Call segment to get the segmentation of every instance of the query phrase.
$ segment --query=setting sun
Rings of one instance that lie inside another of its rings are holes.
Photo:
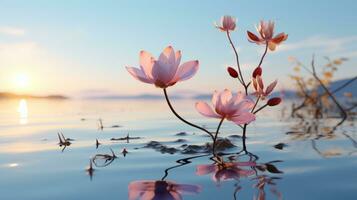
[[[27,74],[21,73],[23,74],[17,74],[14,78],[14,86],[18,89],[23,90],[29,87],[29,76]]]

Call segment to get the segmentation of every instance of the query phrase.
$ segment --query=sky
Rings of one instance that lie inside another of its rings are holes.
[[[265,81],[279,80],[278,87],[284,89],[292,87],[288,75],[293,72],[293,67],[288,60],[289,55],[308,63],[314,53],[317,57],[317,63],[324,64],[324,56],[335,58],[343,56],[350,59],[337,74],[336,79],[351,77],[357,74],[357,31],[356,20],[357,1],[351,0],[328,1],[318,0],[283,1],[279,0],[269,2],[254,0],[214,0],[199,1],[187,0],[167,1],[163,0],[91,1],[86,0],[36,1],[0,0],[0,91],[37,94],[60,94],[75,96],[118,94],[159,94],[158,89],[153,86],[136,81],[125,71],[125,66],[139,67],[139,52],[144,49],[157,57],[166,46],[171,45],[177,50],[182,50],[182,61],[200,60],[200,68],[196,76],[171,88],[174,93],[209,93],[226,88],[237,90],[237,81],[230,78],[226,72],[226,67],[234,64],[234,56],[225,35],[214,27],[214,22],[219,21],[222,15],[231,15],[237,18],[237,29],[232,34],[232,38],[239,49],[240,59],[246,79],[250,77],[252,71],[258,63],[264,47],[247,42],[246,30],[255,31],[255,25],[261,20],[274,20],[276,24],[276,33],[283,32],[289,34],[289,39],[274,52],[269,52],[263,65]]]

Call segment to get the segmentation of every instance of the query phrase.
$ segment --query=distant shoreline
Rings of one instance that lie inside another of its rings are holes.
[[[64,100],[69,99],[69,97],[61,95],[47,95],[43,96],[39,95],[19,94],[8,92],[0,92],[0,99],[45,99],[60,100]]]

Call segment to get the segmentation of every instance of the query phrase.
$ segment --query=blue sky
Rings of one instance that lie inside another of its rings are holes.
[[[308,62],[314,52],[323,63],[322,56],[338,57],[342,56],[351,58],[337,74],[337,79],[356,75],[357,41],[356,11],[357,2],[352,0],[348,1],[270,1],[268,5],[265,1],[242,1],[238,0],[204,1],[181,0],[177,1],[152,0],[105,1],[1,1],[0,16],[0,87],[0,91],[28,92],[37,94],[56,93],[78,96],[90,93],[97,94],[126,94],[159,93],[153,86],[135,81],[125,70],[124,66],[138,66],[138,52],[143,49],[157,56],[167,44],[183,51],[183,61],[198,59],[200,63],[200,70],[193,79],[176,85],[172,90],[208,93],[216,89],[230,88],[236,89],[235,81],[228,77],[225,70],[226,66],[234,64],[234,57],[224,34],[213,27],[213,23],[219,20],[222,15],[229,14],[238,18],[238,30],[231,34],[239,50],[242,64],[247,78],[259,60],[263,47],[248,42],[246,38],[246,30],[255,31],[254,25],[262,19],[276,21],[276,32],[285,32],[289,34],[289,38],[284,45],[278,47],[278,51],[268,54],[264,65],[264,79],[271,81],[278,78],[285,88],[291,87],[286,76],[293,71],[287,57],[292,56]],[[12,79],[18,74],[26,74],[29,80],[28,87],[19,89]]]

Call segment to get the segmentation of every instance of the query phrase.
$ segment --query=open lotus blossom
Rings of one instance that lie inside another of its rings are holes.
[[[196,169],[196,174],[200,176],[203,175],[209,174],[213,174],[212,178],[215,182],[219,182],[233,179],[237,180],[242,177],[247,177],[252,175],[256,172],[254,170],[250,168],[245,169],[242,167],[252,167],[257,166],[255,162],[250,161],[248,162],[225,162],[212,164],[204,165],[198,165]]]
[[[140,51],[140,68],[126,67],[129,73],[136,79],[145,83],[153,84],[157,87],[162,88],[166,88],[173,85],[177,82],[187,80],[194,76],[197,71],[199,67],[199,61],[195,60],[186,62],[180,65],[181,57],[181,51],[175,51],[171,46],[167,46],[163,51],[157,60],[149,53],[145,51]]]
[[[277,80],[276,80],[269,85],[268,86],[264,92],[264,85],[261,76],[258,75],[254,78],[252,78],[253,88],[254,86],[255,92],[252,94],[263,99],[265,99],[265,97],[269,96],[274,89],[277,84]]]
[[[129,191],[129,200],[182,200],[182,194],[198,194],[202,189],[200,186],[196,185],[182,184],[178,184],[170,181],[152,180],[144,180],[140,181],[135,181],[130,183],[128,187]]]
[[[234,30],[236,27],[236,19],[234,17],[226,15],[221,18],[221,22],[220,25],[217,25],[216,23],[216,27],[222,31],[234,31]]]
[[[247,31],[249,41],[255,43],[259,45],[262,44],[268,44],[269,49],[272,51],[274,51],[275,50],[277,45],[278,45],[284,41],[288,38],[288,35],[283,32],[278,34],[275,37],[274,34],[274,22],[270,21],[266,22],[264,21],[260,21],[259,25],[256,28],[260,36],[260,37],[249,31]]]
[[[250,122],[255,120],[255,115],[249,112],[254,107],[254,102],[250,99],[246,97],[243,93],[239,92],[235,95],[232,95],[231,91],[227,89],[223,90],[225,91],[219,92],[215,91],[212,98],[212,102],[214,110],[206,103],[201,101],[196,103],[196,108],[200,114],[205,115],[203,116],[209,117],[223,119],[223,118],[233,122],[239,125],[246,124],[250,123]]]

